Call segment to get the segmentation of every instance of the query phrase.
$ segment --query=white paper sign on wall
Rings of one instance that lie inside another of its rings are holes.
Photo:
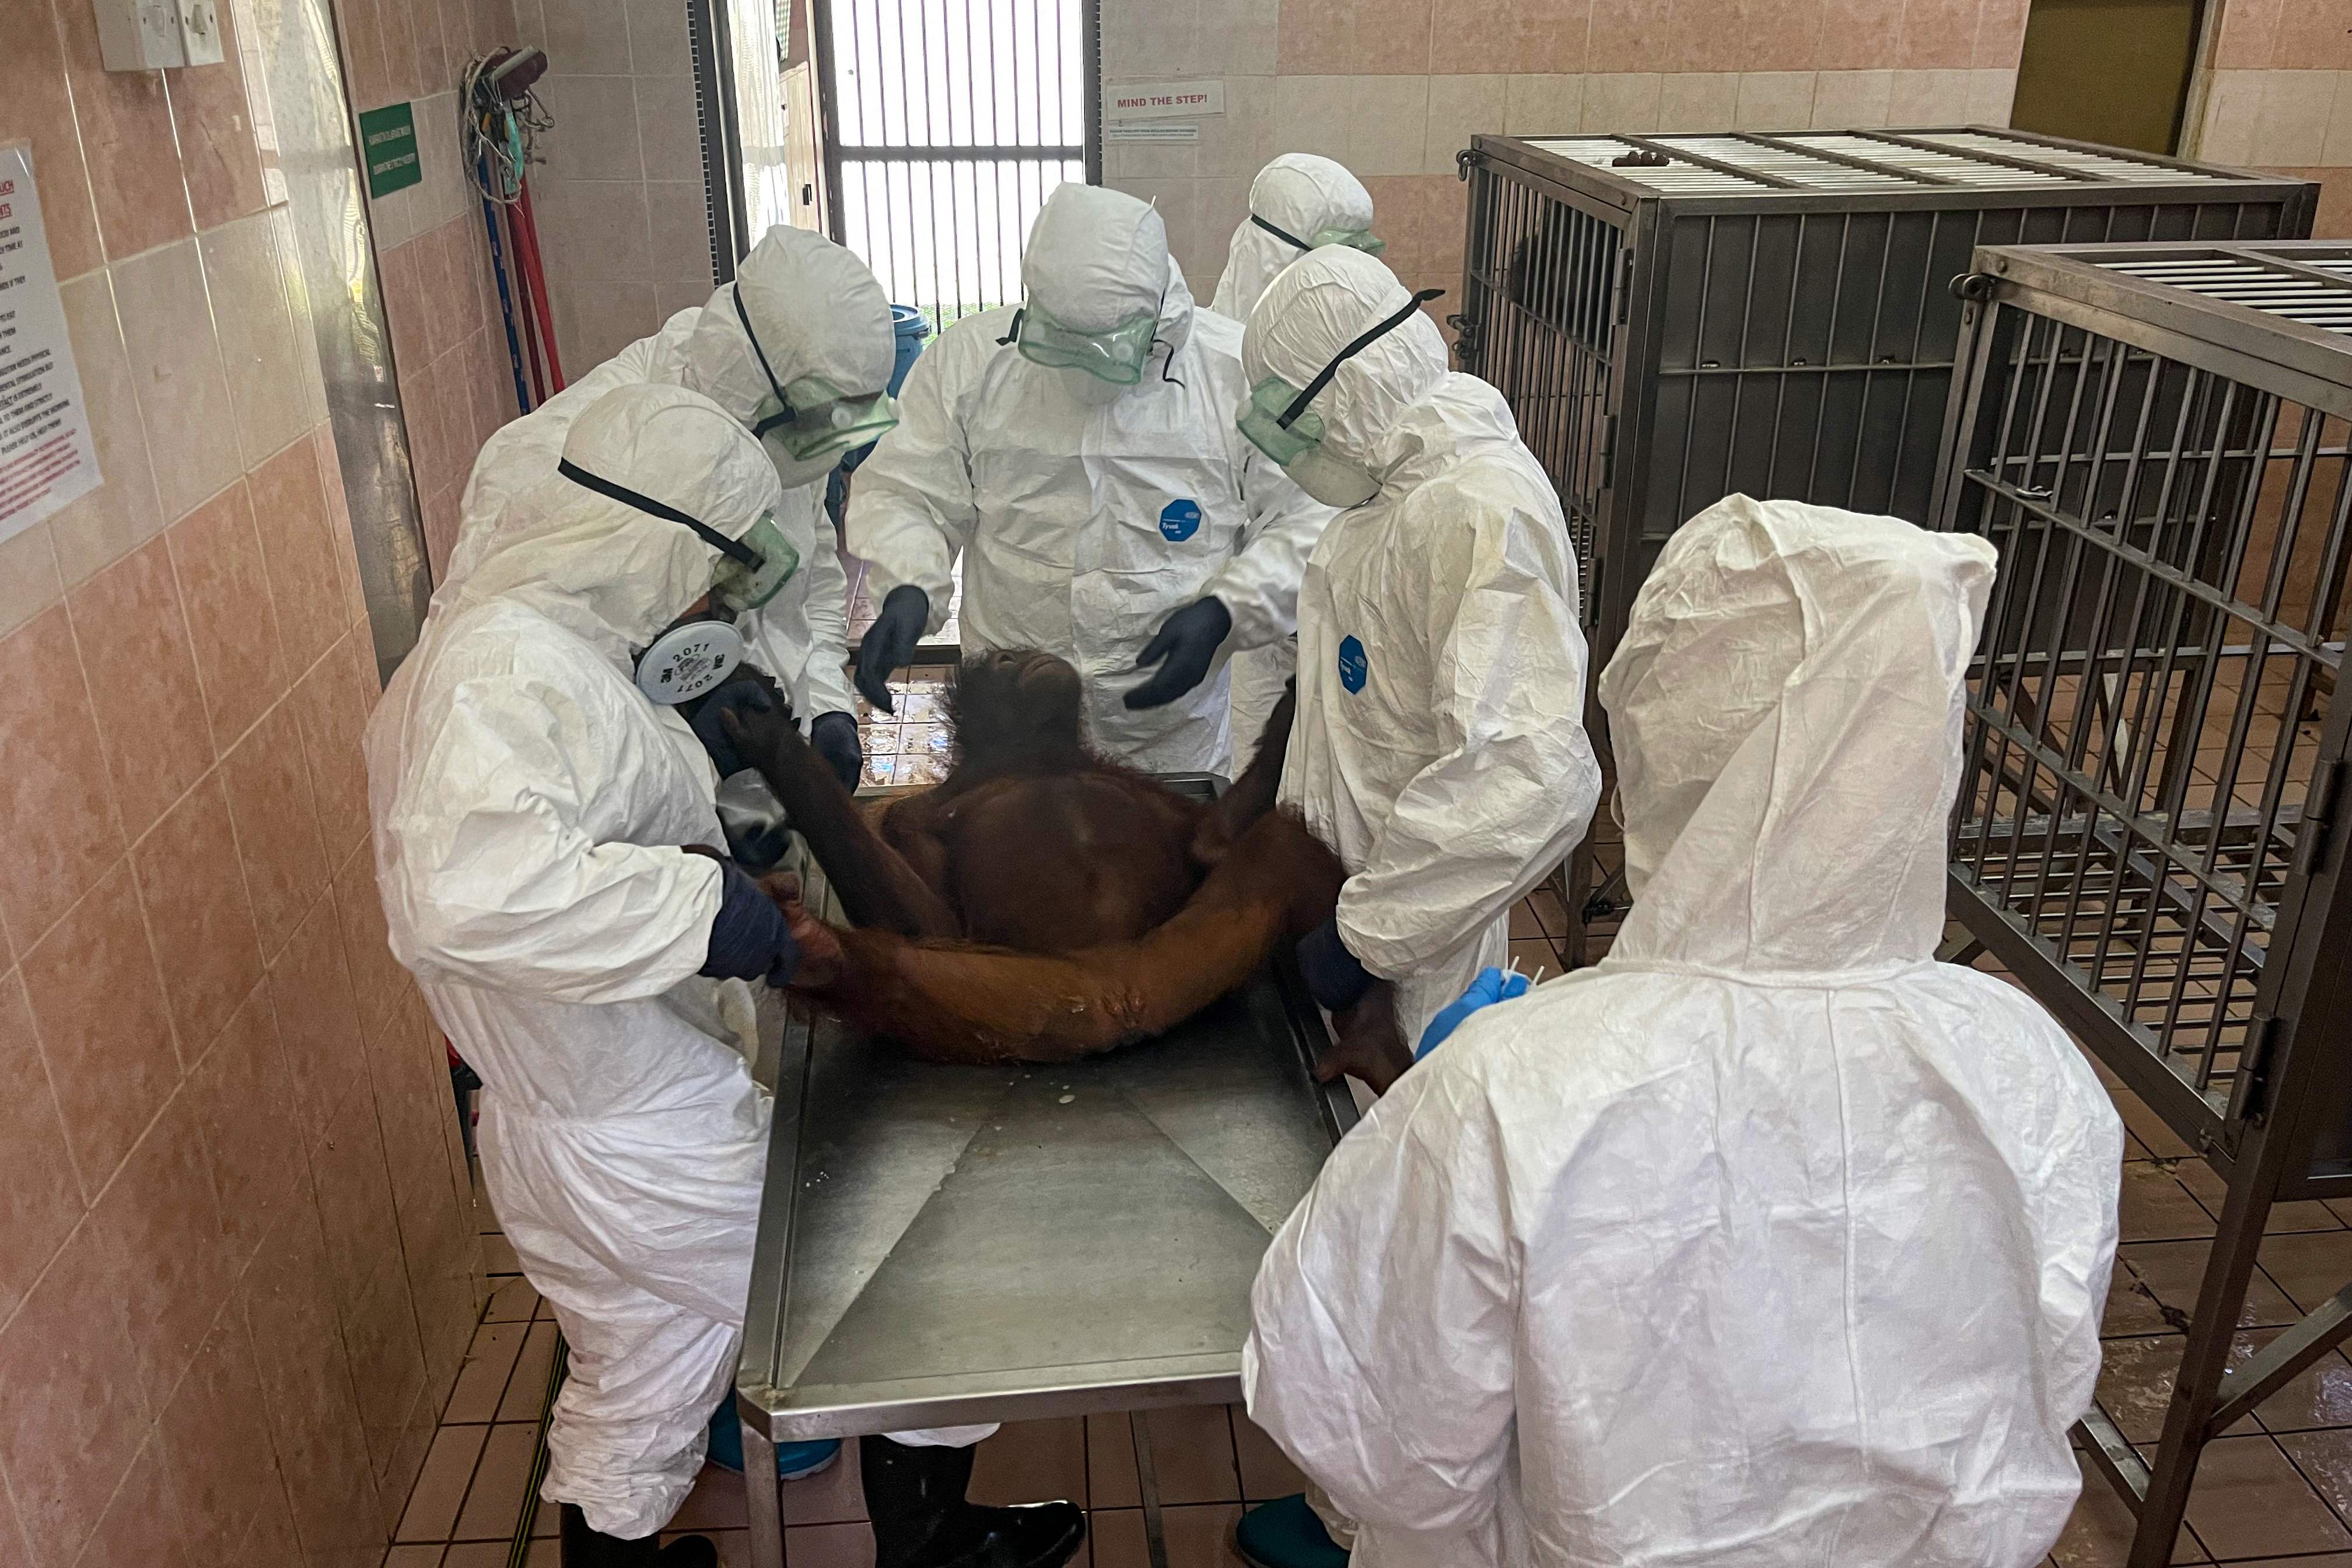
[[[28,145],[0,146],[0,540],[5,540],[47,518],[102,482],[34,183]]]
[[[1223,114],[1224,84],[1220,79],[1188,82],[1145,84],[1116,84],[1104,89],[1105,118],[1110,123],[1160,119],[1185,119]]]

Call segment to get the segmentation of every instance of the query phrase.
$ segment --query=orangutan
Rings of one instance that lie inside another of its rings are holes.
[[[1248,980],[1279,942],[1296,941],[1331,914],[1346,875],[1337,858],[1294,816],[1274,809],[1294,706],[1286,696],[1270,720],[1249,769],[1213,805],[1189,798],[1087,750],[1080,734],[1081,683],[1071,665],[1046,652],[1003,651],[966,660],[948,704],[951,767],[940,785],[881,802],[870,816],[796,729],[782,704],[730,713],[724,722],[744,761],[765,776],[830,882],[851,927],[820,923],[780,888],[803,956],[793,991],[863,1031],[896,1040],[919,1058],[947,1062],[1067,1061],[1160,1034]],[[1339,1039],[1317,1069],[1326,1080],[1349,1071],[1383,1091],[1412,1060],[1394,1023],[1391,988],[1383,983],[1336,1022]]]

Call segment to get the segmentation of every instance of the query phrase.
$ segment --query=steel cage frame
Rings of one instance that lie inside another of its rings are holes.
[[[2137,1511],[2130,1568],[2168,1563],[2203,1447],[2352,1333],[2352,1282],[2235,1370],[2230,1354],[2271,1207],[2288,1199],[2352,1195],[2352,894],[2344,834],[2332,832],[2352,744],[2352,704],[2337,700],[2352,535],[2352,247],[2308,243],[1980,248],[1966,284],[1961,362],[1947,412],[1934,526],[1990,537],[2004,556],[1971,670],[1963,783],[1953,816],[1951,912],[2225,1181],[2228,1189],[2152,1466],[2095,1405],[2084,1423],[2087,1456]],[[2302,609],[2288,613],[2297,562],[2315,566]],[[2273,661],[2286,673],[2277,711],[2265,714]],[[2210,990],[2201,1019],[2183,1016],[2191,985]]]

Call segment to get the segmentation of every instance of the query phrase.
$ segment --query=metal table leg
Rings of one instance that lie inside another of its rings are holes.
[[[1169,1557],[1165,1541],[1156,1470],[1145,1412],[1130,1411],[1129,1417],[1146,1540],[1147,1553],[1150,1568],[1169,1568]]]
[[[752,1568],[784,1568],[783,1538],[775,1445],[747,1419],[741,1428]]]

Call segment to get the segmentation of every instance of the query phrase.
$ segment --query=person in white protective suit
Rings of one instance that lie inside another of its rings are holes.
[[[553,471],[572,419],[614,388],[636,382],[685,386],[712,399],[761,439],[784,490],[776,524],[800,563],[783,593],[740,621],[751,662],[779,681],[813,744],[853,788],[862,762],[846,663],[847,588],[833,531],[823,516],[824,482],[845,452],[873,439],[895,419],[895,405],[885,391],[896,357],[889,304],[872,271],[854,253],[809,230],[771,227],[707,304],[677,311],[656,333],[635,342],[530,413],[503,426],[483,445],[461,499],[460,532],[446,575],[462,576],[489,542],[511,501]]]
[[[1108,756],[1146,771],[1228,771],[1234,757],[1224,661],[1234,651],[1273,645],[1291,634],[1302,561],[1329,512],[1305,496],[1234,428],[1244,395],[1237,325],[1193,305],[1155,209],[1125,193],[1067,183],[1052,191],[1032,228],[1023,263],[1025,303],[959,321],[915,364],[902,390],[901,420],[860,468],[845,526],[849,550],[871,563],[868,587],[882,607],[860,645],[858,687],[887,709],[887,679],[946,617],[953,567],[962,558],[962,651],[1035,647],[1068,659],[1084,681],[1090,741]]]
[[[1243,356],[1254,388],[1243,427],[1313,495],[1341,508],[1310,555],[1300,596],[1298,700],[1279,796],[1338,852],[1349,873],[1333,918],[1298,945],[1302,970],[1319,1005],[1335,1012],[1355,1005],[1376,976],[1396,983],[1398,1017],[1409,1041],[1486,966],[1504,961],[1509,907],[1569,854],[1589,826],[1601,776],[1582,724],[1587,650],[1578,625],[1576,565],[1556,495],[1495,388],[1450,370],[1437,327],[1382,263],[1351,247],[1325,247],[1287,268],[1252,312]]]
[[[2114,1247],[2123,1128],[2090,1067],[2039,1005],[1993,976],[1933,961],[1945,921],[1946,822],[1960,776],[1964,686],[1996,560],[1988,542],[1825,509],[1732,497],[1689,523],[1668,542],[1599,687],[1615,742],[1633,910],[1606,961],[1476,1012],[1401,1080],[1340,1146],[1276,1238],[1257,1278],[1243,1375],[1251,1416],[1357,1521],[1360,1568],[1595,1563],[1632,1568],[2031,1568],[2057,1540],[2080,1487],[2067,1429],[2091,1404]]]
[[[1248,216],[1231,237],[1226,265],[1214,290],[1211,309],[1234,321],[1245,322],[1252,308],[1278,273],[1308,250],[1340,244],[1378,256],[1386,247],[1372,232],[1374,211],[1371,195],[1344,164],[1310,153],[1286,153],[1274,158],[1257,174],[1249,192]],[[1294,638],[1236,655],[1231,662],[1232,728],[1239,744],[1260,733],[1295,671],[1297,649]]]
[[[571,1347],[571,1373],[555,1407],[543,1497],[561,1504],[565,1568],[706,1565],[716,1560],[708,1541],[655,1545],[702,1468],[708,1417],[732,1384],[772,1114],[728,1020],[748,1013],[745,981],[788,982],[800,960],[785,915],[747,875],[717,853],[716,773],[703,743],[667,701],[708,689],[728,672],[732,625],[783,582],[775,468],[733,415],[688,389],[636,383],[608,392],[572,421],[555,471],[514,497],[494,538],[438,591],[422,639],[392,682],[365,732],[377,871],[394,955],[415,973],[436,1021],[483,1080],[479,1143],[488,1194],[526,1275],[551,1304]],[[1084,1532],[1076,1509],[984,1510],[963,1501],[969,1447],[988,1432],[969,1429],[865,1440],[866,1497],[883,1568],[1046,1568],[1065,1562]]]

